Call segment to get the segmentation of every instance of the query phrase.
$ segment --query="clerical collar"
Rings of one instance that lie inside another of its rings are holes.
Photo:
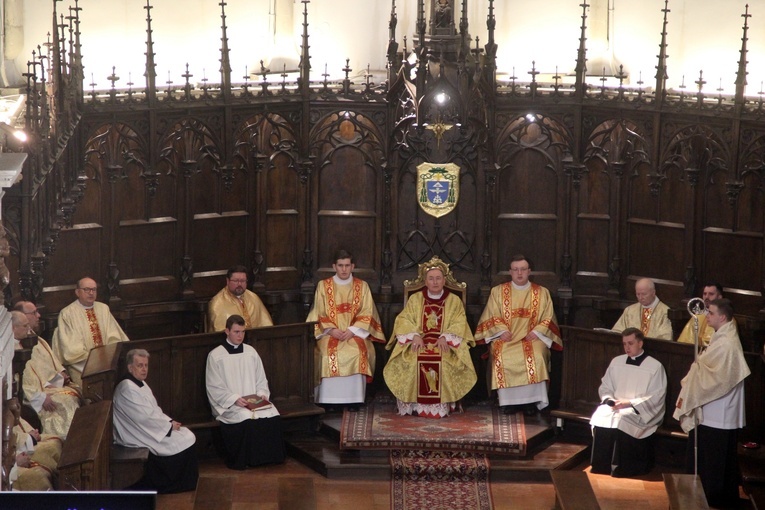
[[[346,280],[340,279],[336,273],[333,277],[333,279],[334,283],[338,285],[347,285],[353,282],[353,275],[351,274]]]
[[[136,384],[139,388],[144,386],[144,382],[139,380],[132,375],[133,374],[128,373],[124,378],[129,380]]]
[[[87,306],[82,303],[78,300],[76,302],[84,309],[86,310],[94,308],[94,305]]]
[[[526,290],[531,287],[531,283],[532,282],[528,281],[527,282],[525,285],[521,286],[517,285],[515,282],[511,282],[512,284],[513,289],[518,290]]]
[[[226,349],[229,354],[238,354],[243,353],[243,343],[237,346],[233,344],[229,341],[228,336],[222,341],[222,346]]]
[[[659,300],[658,295],[651,304],[647,306],[643,306],[641,303],[641,307],[643,308],[652,309],[656,307],[658,304]]]
[[[242,295],[238,296],[232,292],[226,287],[226,292],[227,292],[235,299],[240,300],[238,301],[243,301],[244,296],[244,292]]]
[[[428,289],[427,291],[427,297],[433,300],[440,300],[444,295],[444,291],[442,288],[442,291],[438,294],[432,294]]]
[[[626,364],[629,365],[640,366],[642,363],[647,357],[647,354],[644,349],[641,354],[636,357],[633,357],[627,356]]]

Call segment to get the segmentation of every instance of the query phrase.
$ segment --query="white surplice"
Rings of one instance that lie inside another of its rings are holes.
[[[184,427],[170,432],[172,426],[170,417],[166,415],[158,405],[150,388],[145,382],[139,387],[136,380],[131,378],[126,378],[120,382],[116,388],[113,400],[114,406],[113,416],[114,426],[114,437],[117,444],[130,447],[146,447],[154,454],[158,456],[170,456],[182,452],[195,443],[195,436],[188,428]]]
[[[605,404],[598,406],[589,423],[594,426],[606,428],[616,428],[635,438],[640,439],[652,435],[664,419],[667,384],[665,370],[659,361],[647,355],[639,366],[627,364],[627,354],[616,357],[612,360],[603,378],[598,392],[602,403],[605,399],[622,400],[630,400],[632,407],[616,410]]]
[[[240,344],[241,351],[232,354],[222,345],[215,348],[208,355],[206,369],[206,386],[208,398],[214,415],[220,422],[228,424],[239,423],[247,419],[267,418],[280,415],[274,406],[256,410],[251,410],[235,405],[238,398],[254,394],[270,398],[270,393],[267,380],[261,359],[254,348],[245,344]]]

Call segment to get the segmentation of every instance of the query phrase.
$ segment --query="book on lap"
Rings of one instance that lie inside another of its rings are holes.
[[[267,409],[273,407],[272,403],[268,400],[257,395],[251,395],[242,397],[247,401],[247,409],[254,410],[258,410]]]

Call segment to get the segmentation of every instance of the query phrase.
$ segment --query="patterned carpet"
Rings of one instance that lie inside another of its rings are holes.
[[[445,510],[460,509],[491,510],[493,506],[489,484],[489,461],[483,454],[460,452],[408,450],[392,450],[390,459],[392,470],[391,497],[391,509],[396,510]]]
[[[344,449],[389,449],[444,450],[483,453],[492,453],[523,456],[526,451],[526,437],[522,414],[505,415],[489,403],[474,404],[466,407],[462,413],[455,412],[445,418],[433,419],[410,416],[401,416],[396,413],[395,399],[379,398],[356,412],[345,412],[342,421],[340,446]]]

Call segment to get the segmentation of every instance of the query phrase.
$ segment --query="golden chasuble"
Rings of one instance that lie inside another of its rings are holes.
[[[421,403],[428,400],[440,404],[457,402],[469,392],[477,380],[469,350],[475,343],[466,319],[464,308],[461,300],[453,294],[446,294],[440,304],[442,311],[431,309],[435,314],[425,312],[427,289],[411,295],[403,309],[396,318],[393,332],[386,348],[393,351],[383,371],[387,386],[399,401],[409,403]],[[444,335],[453,335],[463,340],[457,347],[452,346],[443,354],[436,351],[431,359],[424,357],[428,351],[422,350],[416,354],[411,348],[412,341],[401,342],[398,335],[404,336],[416,334],[423,338]],[[432,328],[425,331],[429,319]],[[435,398],[435,391],[439,392],[439,398]]]
[[[363,280],[356,278],[344,285],[336,284],[333,278],[326,278],[317,285],[313,306],[306,321],[316,321],[315,334],[317,341],[315,354],[316,378],[317,385],[322,378],[362,374],[366,376],[369,383],[372,379],[375,365],[375,354],[371,342],[383,342],[384,338],[376,308],[368,286]],[[352,327],[369,332],[368,338],[364,338],[355,335],[349,340],[342,342],[325,332],[336,328],[342,331],[348,330]]]
[[[362,281],[354,278],[352,284],[352,294],[350,302],[342,302],[338,305],[335,298],[333,278],[323,280],[325,294],[327,298],[327,322],[334,324],[338,323],[337,318],[338,314],[350,314],[352,318],[358,315],[359,310],[362,298]],[[339,340],[331,336],[328,341],[327,352],[329,360],[329,365],[330,377],[341,376],[338,359],[338,348]],[[364,339],[355,336],[348,341],[354,342],[357,346],[359,351],[358,366],[358,373],[365,374],[370,372],[367,348],[364,343]]]
[[[480,319],[476,332],[476,341],[491,339],[492,389],[506,388],[541,382],[549,379],[547,366],[549,362],[549,350],[541,340],[529,340],[525,337],[534,330],[552,340],[552,349],[562,350],[562,343],[549,292],[545,288],[533,283],[526,289],[517,289],[509,282],[493,288],[488,302]],[[507,330],[511,335],[511,341],[505,341],[498,337]]]

